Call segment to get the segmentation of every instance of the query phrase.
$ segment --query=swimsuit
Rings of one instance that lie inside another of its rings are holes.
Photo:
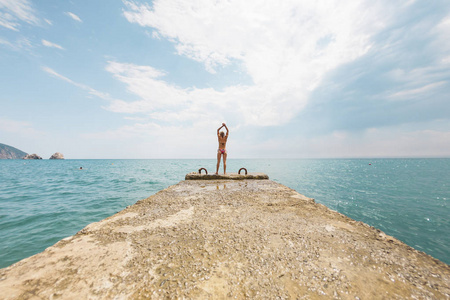
[[[226,149],[220,149],[219,147],[218,152],[222,153],[220,154],[225,154],[226,153]]]

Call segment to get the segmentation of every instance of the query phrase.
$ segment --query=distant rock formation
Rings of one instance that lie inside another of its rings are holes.
[[[42,157],[41,157],[36,154],[28,154],[22,159],[42,159]]]
[[[64,159],[64,157],[62,153],[57,152],[53,154],[49,159]]]
[[[27,154],[27,153],[20,150],[11,146],[10,146],[3,144],[0,143],[0,159],[20,159],[24,158]]]

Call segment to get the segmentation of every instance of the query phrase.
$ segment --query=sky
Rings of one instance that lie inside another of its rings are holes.
[[[424,1],[280,0],[191,0],[118,1],[98,0],[61,1],[57,0],[0,0],[0,142],[46,158],[59,151],[68,159],[215,158],[218,145],[216,131],[224,121],[230,130],[227,148],[229,158],[347,158],[378,157],[450,157],[450,0]]]

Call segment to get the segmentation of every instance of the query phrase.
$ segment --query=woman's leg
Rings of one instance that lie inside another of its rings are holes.
[[[224,174],[226,174],[226,165],[227,153],[225,150],[225,153],[223,155],[223,162],[224,170]]]
[[[219,167],[220,165],[221,153],[219,150],[217,153],[217,160],[216,173],[214,174],[218,174]]]

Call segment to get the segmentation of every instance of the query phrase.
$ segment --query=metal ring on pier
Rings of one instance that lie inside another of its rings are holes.
[[[247,175],[247,169],[245,168],[241,168],[240,170],[239,168],[238,174],[240,175],[241,170],[245,170],[245,175]]]
[[[199,174],[201,174],[201,171],[204,170],[205,170],[207,176],[208,173],[206,169],[207,168],[200,168],[198,171]]]

